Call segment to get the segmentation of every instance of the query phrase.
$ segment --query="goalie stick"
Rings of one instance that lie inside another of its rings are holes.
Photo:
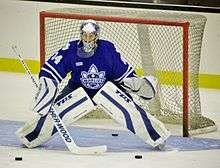
[[[55,126],[62,139],[71,153],[78,154],[84,155],[89,154],[101,154],[107,151],[107,146],[103,145],[99,146],[85,147],[81,147],[76,144],[70,134],[63,122],[55,110],[56,109],[52,106],[48,113],[50,113],[49,114],[53,120]],[[25,70],[25,71],[32,81],[33,85],[37,88],[38,88],[38,85],[33,76],[28,66],[21,55],[19,53],[17,50],[17,46],[13,45],[12,48],[12,49],[17,57],[18,57],[20,62],[24,68]]]

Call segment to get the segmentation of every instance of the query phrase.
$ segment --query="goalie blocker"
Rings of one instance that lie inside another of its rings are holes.
[[[159,145],[164,143],[166,139],[170,136],[170,132],[165,128],[164,124],[154,117],[145,111],[139,106],[130,98],[122,91],[118,88],[112,83],[111,82],[107,82],[99,91],[94,97],[93,99],[95,103],[102,107],[102,108],[106,113],[110,115],[112,119],[113,119],[120,124],[124,126],[133,133],[139,137],[147,143],[153,147],[155,147]]]

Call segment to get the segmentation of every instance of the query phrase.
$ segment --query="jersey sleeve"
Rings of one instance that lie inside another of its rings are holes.
[[[65,47],[61,49],[48,59],[43,66],[40,71],[39,76],[40,77],[46,77],[54,80],[58,83],[60,83],[66,76],[70,71],[71,69],[71,61],[70,54],[69,54],[71,50],[70,47],[70,43],[68,43]]]
[[[113,52],[112,51],[113,60],[112,58],[113,62],[113,75],[114,81],[120,83],[124,78],[129,77],[135,76],[135,72],[133,68],[126,60],[116,49],[113,44],[112,50]]]

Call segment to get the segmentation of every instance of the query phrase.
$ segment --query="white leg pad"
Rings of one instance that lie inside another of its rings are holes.
[[[57,101],[54,106],[56,111],[64,122],[65,126],[68,126],[77,120],[81,118],[87,114],[95,108],[94,104],[93,103],[83,88],[79,88],[67,95],[60,100]],[[33,119],[29,121],[21,128],[16,132],[16,134],[23,144],[29,148],[32,148],[40,145],[48,140],[52,137],[53,134],[57,132],[54,126],[53,121],[50,115],[47,115],[43,117],[41,117],[38,115],[33,118]]]
[[[163,142],[169,137],[170,133],[164,126],[164,124],[151,115],[149,114],[132,101],[130,98],[112,83],[111,82],[107,82],[99,91],[94,97],[93,100],[96,103],[117,122],[125,127],[145,141],[147,143],[153,147],[154,147]]]

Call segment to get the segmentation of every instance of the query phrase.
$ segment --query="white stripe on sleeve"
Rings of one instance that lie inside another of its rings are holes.
[[[59,77],[60,81],[63,79],[57,71],[47,62],[45,64],[51,69],[53,73],[54,73]]]
[[[60,82],[57,78],[52,72],[47,69],[43,68],[40,69],[44,71],[45,71],[51,75],[56,81],[57,83],[61,83]]]

